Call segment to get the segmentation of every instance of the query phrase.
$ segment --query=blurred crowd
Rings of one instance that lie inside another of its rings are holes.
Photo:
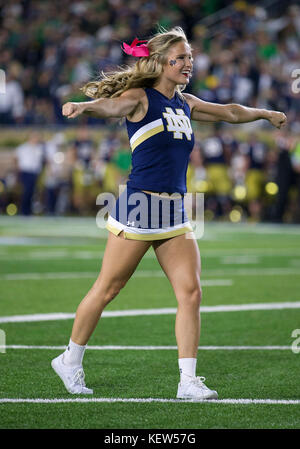
[[[0,125],[18,129],[29,127],[36,130],[15,150],[6,169],[0,169],[0,213],[7,213],[7,207],[11,205],[11,213],[32,214],[89,214],[96,209],[95,198],[102,190],[116,193],[119,183],[125,182],[130,166],[130,150],[124,128],[85,116],[71,121],[61,115],[61,105],[65,102],[86,100],[79,88],[88,81],[97,78],[102,70],[107,71],[135,62],[120,49],[123,41],[130,43],[136,37],[146,39],[156,32],[158,25],[168,28],[178,25],[184,28],[193,48],[194,63],[193,76],[187,90],[204,100],[220,103],[238,103],[253,107],[279,110],[285,112],[288,118],[288,127],[276,133],[265,120],[233,127],[225,124],[213,127],[202,134],[196,130],[196,143],[191,158],[188,174],[188,186],[190,191],[205,193],[207,219],[230,217],[234,222],[242,219],[299,222],[300,172],[300,101],[300,72],[300,8],[298,2],[285,0],[243,1],[230,2],[223,0],[64,0],[63,4],[57,0],[11,0],[7,2],[0,0],[0,69],[6,73],[6,92],[0,92]],[[61,130],[46,139],[40,130],[45,126]],[[75,125],[79,128],[76,138],[69,140],[65,130]],[[243,138],[237,137],[233,130],[237,127],[244,131]],[[260,130],[270,134],[270,139],[261,139]],[[101,138],[94,138],[93,129],[101,130]]]
[[[122,41],[129,43],[137,36],[141,39],[146,39],[156,32],[158,24],[168,28],[179,24],[184,28],[192,45],[194,58],[193,76],[188,90],[205,100],[223,103],[233,102],[256,107],[264,107],[288,112],[290,121],[300,128],[300,107],[297,95],[291,89],[293,69],[299,69],[300,51],[300,8],[296,1],[278,0],[255,2],[238,1],[233,3],[221,0],[99,0],[64,0],[63,4],[58,0],[11,0],[7,3],[2,0],[0,10],[0,68],[5,71],[7,80],[6,94],[0,96],[0,124],[49,125],[67,123],[61,114],[61,104],[68,100],[77,100],[82,98],[79,88],[87,81],[97,78],[102,70],[107,71],[133,61],[121,49]],[[221,17],[216,11],[223,8]]]
[[[99,139],[89,126],[79,126],[73,139],[68,138],[64,132],[57,132],[47,139],[37,131],[32,131],[27,140],[16,148],[5,170],[0,171],[0,213],[28,215],[94,215],[99,209],[96,196],[103,192],[110,192],[117,196],[119,187],[125,184],[131,165],[131,154],[126,133],[119,126],[107,127]],[[264,142],[257,131],[253,131],[242,139],[235,137],[232,128],[223,129],[217,125],[213,125],[209,133],[204,136],[196,130],[195,146],[191,156],[187,174],[188,191],[204,193],[205,205],[205,219],[229,220],[233,222],[246,221],[263,221],[300,223],[300,140],[291,136],[287,130],[278,130],[272,141]]]

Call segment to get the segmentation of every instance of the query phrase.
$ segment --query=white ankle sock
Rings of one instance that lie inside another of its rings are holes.
[[[178,360],[180,375],[180,382],[183,383],[190,381],[191,379],[192,378],[196,376],[196,369],[197,359],[195,358],[180,358]]]
[[[84,354],[86,347],[86,345],[82,346],[75,343],[70,339],[69,344],[65,352],[64,351],[63,363],[67,365],[76,366],[81,366]]]

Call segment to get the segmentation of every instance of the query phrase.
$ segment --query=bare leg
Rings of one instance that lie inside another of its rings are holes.
[[[71,338],[73,342],[79,345],[86,345],[98,322],[104,308],[119,292],[125,285],[134,272],[141,259],[151,245],[151,242],[131,240],[127,240],[120,236],[109,233],[109,235],[100,273],[93,286],[84,298],[78,307],[75,319],[73,326]]]
[[[152,243],[154,248],[158,261],[169,279],[174,290],[178,303],[178,308],[176,318],[175,331],[178,348],[178,358],[196,358],[200,336],[200,314],[199,310],[201,298],[200,273],[201,269],[200,254],[196,240],[191,238],[187,238],[187,234],[176,237],[166,240]]]

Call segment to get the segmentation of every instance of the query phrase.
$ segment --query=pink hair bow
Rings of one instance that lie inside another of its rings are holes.
[[[130,46],[127,44],[123,42],[123,45],[122,50],[127,54],[136,57],[145,57],[149,56],[149,50],[146,44],[143,44],[139,46],[136,45],[142,42],[148,42],[145,40],[138,40],[136,37],[131,44]]]

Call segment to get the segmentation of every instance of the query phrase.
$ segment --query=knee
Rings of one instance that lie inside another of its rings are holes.
[[[107,283],[103,282],[102,280],[98,278],[94,285],[94,287],[97,291],[100,298],[104,305],[106,305],[116,297],[119,293],[122,288],[126,285],[126,281],[122,280],[112,280],[111,282]]]
[[[185,290],[182,294],[179,300],[179,304],[182,305],[187,306],[194,309],[199,309],[200,307],[201,302],[202,298],[202,291],[201,286],[196,284],[197,285],[190,286],[187,288]]]
[[[194,306],[199,309],[201,303],[202,297],[202,290],[200,286],[195,286],[193,290],[191,292],[190,296],[190,300],[193,306]]]

